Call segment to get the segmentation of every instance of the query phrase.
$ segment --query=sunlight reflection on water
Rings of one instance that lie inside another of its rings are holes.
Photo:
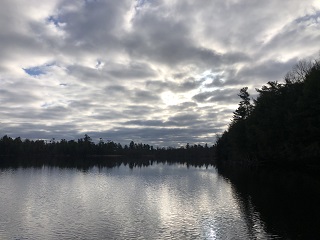
[[[230,183],[218,175],[215,168],[197,168],[180,165],[161,165],[130,169],[125,166],[111,169],[103,168],[93,168],[87,171],[81,171],[74,169],[45,168],[37,169],[33,168],[10,170],[0,170],[0,213],[0,239],[101,239],[105,238],[112,239],[262,239],[271,238],[265,231],[264,224],[252,205],[249,216],[244,211]]]

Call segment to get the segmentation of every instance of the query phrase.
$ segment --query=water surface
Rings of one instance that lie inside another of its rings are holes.
[[[266,224],[253,204],[249,201],[245,203],[229,181],[219,175],[214,167],[204,168],[189,167],[182,165],[173,165],[160,164],[146,167],[132,169],[123,165],[116,168],[93,168],[86,170],[52,168],[48,167],[36,168],[0,169],[0,239],[277,239],[278,235],[267,231]]]

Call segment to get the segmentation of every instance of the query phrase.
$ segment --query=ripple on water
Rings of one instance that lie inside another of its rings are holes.
[[[123,166],[113,169],[92,169],[87,172],[83,172],[72,169],[58,169],[54,168],[34,169],[26,169],[15,171],[0,171],[0,201],[0,238],[7,239],[171,239],[223,239],[227,236],[231,238],[239,236],[244,239],[250,239],[247,223],[241,216],[241,210],[228,182],[222,178],[218,178],[214,169],[199,169],[176,166],[159,165],[146,168],[129,170]],[[261,235],[265,237],[264,226],[258,215],[254,215],[254,230]]]

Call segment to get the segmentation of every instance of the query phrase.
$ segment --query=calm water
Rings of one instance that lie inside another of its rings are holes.
[[[117,168],[93,168],[86,171],[45,167],[37,168],[0,169],[0,239],[278,239],[278,235],[270,232],[260,214],[250,199],[243,202],[245,198],[238,193],[230,181],[220,176],[214,167],[204,168],[187,167],[183,165],[166,165],[160,164],[147,167],[131,169],[123,165]]]

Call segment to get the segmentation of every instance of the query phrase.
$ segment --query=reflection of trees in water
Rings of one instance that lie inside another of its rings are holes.
[[[211,158],[195,158],[194,160],[184,159],[183,157],[177,158],[159,158],[155,161],[154,157],[147,156],[133,157],[121,155],[122,156],[110,156],[106,155],[102,156],[87,156],[83,157],[73,156],[61,156],[31,155],[29,156],[0,156],[0,168],[17,168],[21,167],[25,168],[30,167],[40,168],[44,166],[49,166],[63,168],[77,168],[83,170],[87,170],[93,167],[104,168],[111,168],[118,167],[121,165],[127,166],[130,168],[137,168],[145,167],[161,163],[170,165],[173,164],[183,164],[187,166],[201,167],[206,166],[204,167],[212,166],[212,162]]]
[[[243,216],[246,221],[251,236],[255,239],[261,239],[261,234],[268,232],[271,239],[277,239],[277,236],[281,236],[281,239],[316,239],[320,232],[320,180],[318,176],[311,176],[304,173],[261,170],[250,171],[250,170],[227,168],[229,169],[219,169],[219,173],[230,180],[233,185],[234,195],[238,200]]]
[[[253,203],[250,195],[246,195],[240,192],[238,192],[233,186],[233,195],[235,199],[237,199],[240,209],[242,218],[244,219],[248,230],[248,235],[252,237],[252,239],[265,239],[267,236],[273,239],[277,236],[272,234],[268,233],[264,222],[261,218],[260,214],[256,209]]]

